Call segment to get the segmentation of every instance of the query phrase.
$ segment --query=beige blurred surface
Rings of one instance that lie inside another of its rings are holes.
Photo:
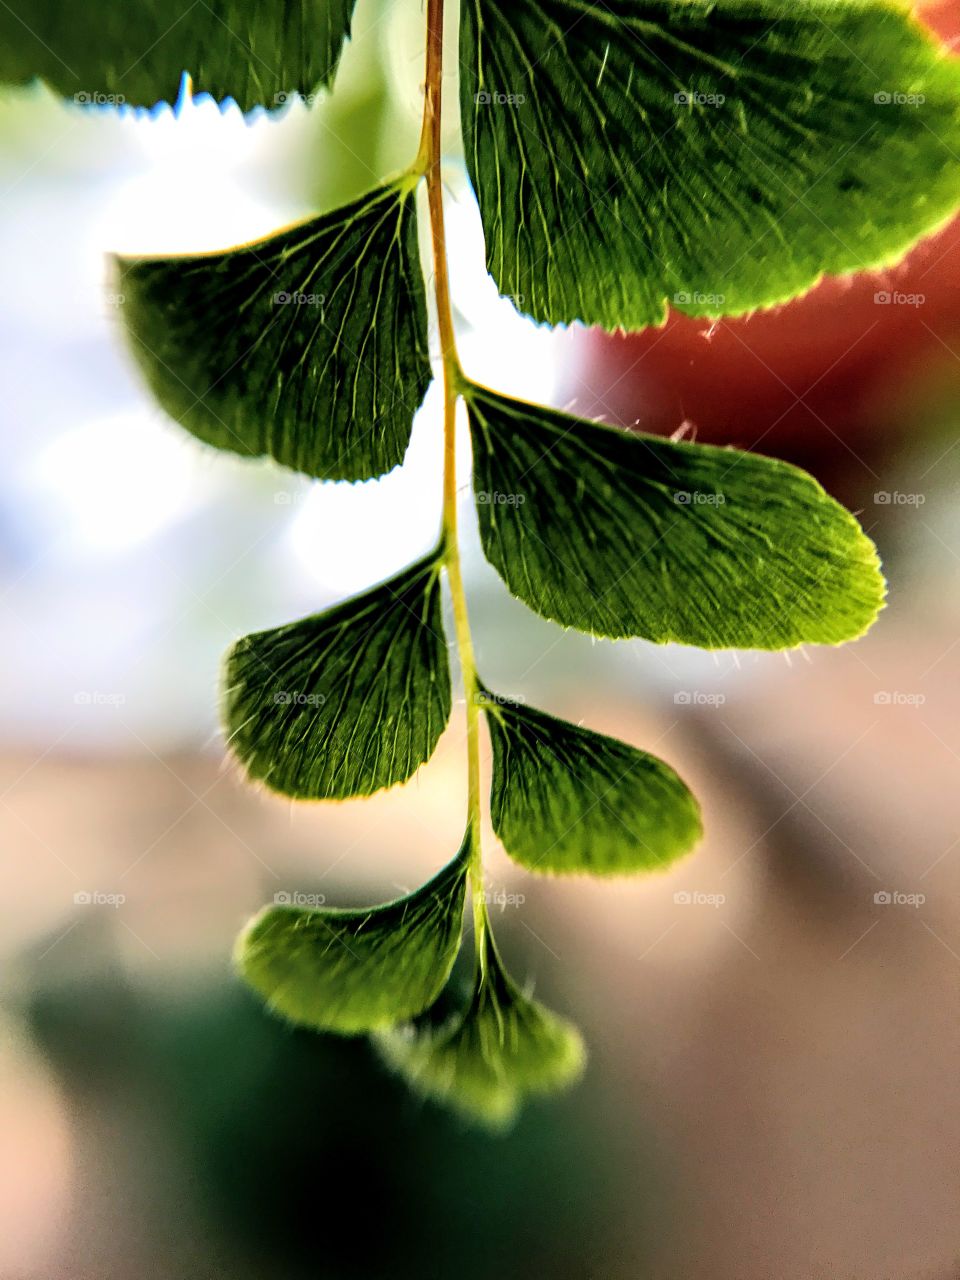
[[[667,705],[657,719],[641,714],[639,697],[594,706],[590,722],[661,751],[703,796],[709,835],[700,852],[666,876],[634,884],[593,885],[533,879],[493,856],[490,884],[524,895],[517,912],[531,974],[547,975],[588,1031],[595,1085],[628,1129],[640,1105],[673,1171],[675,1188],[666,1199],[665,1250],[655,1275],[679,1280],[950,1280],[958,1274],[960,1135],[956,1066],[960,1052],[960,819],[955,801],[959,700],[948,628],[919,640],[890,614],[871,638],[837,653],[816,652],[706,705]],[[9,962],[31,942],[55,949],[94,907],[73,904],[79,890],[126,895],[119,907],[105,906],[125,965],[137,983],[189,984],[198,969],[223,969],[237,924],[277,888],[323,889],[331,900],[373,900],[420,881],[454,847],[462,804],[462,745],[452,728],[434,762],[413,783],[365,804],[296,807],[249,791],[210,754],[92,760],[60,752],[4,758],[0,844],[19,869],[0,927]],[[70,1149],[84,1116],[66,1117],[48,1080],[24,1070],[21,1052],[7,1066],[9,1112],[0,1173],[5,1253],[36,1258],[24,1275],[66,1274],[40,1260],[73,1232],[103,1229],[77,1211],[97,1190],[72,1178]],[[630,1276],[633,1188],[629,1167],[611,1183],[621,1240],[597,1266],[597,1277]],[[924,895],[921,903],[875,901],[877,894]],[[884,702],[886,693],[914,695],[911,702]],[[637,1169],[647,1157],[638,1135]]]
[[[492,1142],[462,1132],[331,1039],[296,1040],[249,1003],[242,1041],[199,1034],[237,995],[229,960],[238,927],[275,894],[304,891],[341,905],[379,902],[423,882],[460,844],[466,804],[462,705],[434,757],[409,785],[358,803],[296,806],[243,785],[215,731],[219,657],[235,636],[313,611],[395,571],[435,539],[439,510],[437,401],[428,395],[405,466],[376,485],[317,486],[201,448],[163,418],[134,376],[103,298],[104,251],[213,248],[345,200],[403,162],[419,126],[422,29],[416,8],[362,0],[356,31],[332,101],[253,128],[207,104],[177,122],[83,117],[38,91],[0,104],[0,249],[5,305],[0,316],[5,459],[0,488],[0,1280],[452,1280],[471,1280],[490,1256],[488,1280],[960,1280],[960,554],[955,378],[886,401],[887,375],[903,375],[896,325],[886,343],[871,301],[845,312],[850,289],[826,287],[831,314],[812,317],[805,338],[836,343],[820,354],[842,388],[803,455],[828,487],[848,498],[881,546],[892,587],[889,607],[867,639],[836,651],[723,658],[566,636],[512,603],[479,552],[466,483],[462,492],[468,585],[481,669],[494,687],[663,755],[702,797],[708,834],[700,850],[665,876],[601,884],[533,878],[512,864],[485,831],[489,888],[511,895],[496,923],[510,970],[583,1028],[592,1057],[576,1091],[530,1109],[514,1134]],[[562,401],[574,372],[627,423],[648,419],[625,392],[628,367],[601,368],[592,341],[572,332],[555,341],[495,295],[465,174],[452,163],[446,181],[458,320],[468,372],[514,394]],[[956,228],[921,269],[935,305],[914,319],[952,375],[957,349]],[[731,439],[777,447],[748,362]],[[290,1216],[246,1198],[235,1165],[261,1163],[258,1196],[278,1185],[295,1200]],[[310,1103],[271,1146],[252,1123],[259,1108],[269,1130],[296,1083]],[[666,430],[681,427],[689,352],[667,385]],[[767,374],[800,410],[807,387],[775,366]],[[394,1264],[365,1265],[364,1248],[398,1236]],[[447,1251],[433,1273],[410,1245],[417,1234]],[[946,37],[954,31],[957,4],[933,5]],[[306,1059],[302,1080],[280,1053],[294,1044]],[[334,1239],[358,1257],[325,1265]],[[842,432],[851,414],[865,433],[851,443]],[[876,362],[857,363],[869,331]],[[874,431],[871,411],[884,401],[884,431]],[[303,1259],[281,1252],[297,1231]]]

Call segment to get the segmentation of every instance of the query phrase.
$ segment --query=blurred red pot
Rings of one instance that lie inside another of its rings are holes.
[[[924,399],[960,398],[960,220],[956,220],[917,246],[899,266],[883,273],[825,280],[804,297],[774,310],[712,324],[671,313],[665,327],[625,336],[591,332],[579,348],[583,355],[571,389],[577,412],[667,435],[686,424],[701,441],[736,444],[791,458],[833,482],[833,488],[858,490],[867,483],[889,446],[924,425]],[[920,15],[948,44],[960,37],[960,0],[925,6]],[[883,301],[894,293],[923,299],[916,305]]]

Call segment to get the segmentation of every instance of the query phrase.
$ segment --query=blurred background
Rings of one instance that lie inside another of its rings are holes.
[[[364,802],[296,806],[246,788],[224,765],[216,712],[219,657],[236,636],[316,610],[397,570],[432,543],[439,523],[439,405],[428,394],[405,466],[375,484],[314,486],[274,466],[215,455],[163,418],[142,389],[122,342],[108,253],[217,249],[346,200],[407,163],[418,138],[422,42],[419,6],[361,0],[334,98],[247,119],[202,99],[140,115],[65,105],[38,87],[0,97],[0,415],[5,461],[0,473],[0,951],[0,1277],[4,1280],[158,1280],[535,1276],[548,1280],[955,1280],[960,1274],[960,811],[960,511],[960,225],[947,226],[885,275],[827,282],[789,308],[711,326],[673,315],[664,328],[629,338],[540,330],[499,299],[484,270],[480,227],[452,132],[447,177],[454,288],[466,371],[502,389],[645,430],[741,445],[801,462],[857,513],[882,550],[891,585],[888,609],[867,639],[837,651],[717,655],[565,635],[509,599],[480,554],[465,487],[466,564],[481,670],[493,687],[656,752],[674,764],[703,800],[709,836],[696,854],[661,878],[598,885],[537,880],[512,865],[487,833],[490,889],[510,895],[496,926],[512,972],[585,1030],[590,1070],[574,1093],[528,1109],[509,1136],[490,1138],[408,1095],[362,1044],[294,1033],[270,1020],[230,975],[231,940],[248,915],[279,891],[323,893],[330,904],[374,903],[417,885],[453,853],[462,830],[465,787],[460,707],[434,759],[410,784]],[[946,41],[960,34],[960,3],[924,12]]]

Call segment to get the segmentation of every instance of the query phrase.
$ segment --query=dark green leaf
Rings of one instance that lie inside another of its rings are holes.
[[[486,236],[488,265],[501,291],[538,320],[636,328],[663,322],[667,301],[696,316],[739,313],[785,300],[812,285],[822,273],[850,272],[892,263],[919,237],[936,229],[960,204],[960,68],[902,7],[849,0],[463,0],[461,43],[461,97],[468,168],[478,195]]]
[[[238,938],[235,961],[243,978],[266,1000],[271,1010],[298,1024],[325,1031],[355,1034],[386,1027],[422,1012],[440,995],[459,949],[470,843],[466,842],[457,857],[432,880],[413,893],[384,906],[352,910],[304,909],[283,905],[266,908]]]
[[[483,691],[482,698],[493,746],[491,813],[493,828],[511,857],[536,873],[617,875],[660,869],[691,850],[703,834],[699,806],[686,785],[665,762],[616,740]]]
[[[439,563],[433,554],[384,583],[329,610],[288,625],[243,637],[226,657],[224,718],[231,746],[250,777],[283,794],[302,799],[337,799],[365,795],[408,779],[431,755],[450,714],[451,698],[447,649],[441,617]]]
[[[467,385],[466,391],[474,450],[474,482],[484,552],[515,595],[543,616],[584,631],[611,637],[639,636],[659,643],[675,641],[707,648],[782,649],[805,643],[838,643],[862,635],[882,608],[884,585],[875,549],[855,520],[807,474],[784,462],[730,449],[669,441],[607,428]]]
[[[418,253],[415,205],[410,182],[386,185],[352,204],[250,245],[222,253],[167,259],[119,260],[120,289],[134,353],[155,395],[169,414],[205,442],[249,456],[268,454],[284,465],[318,478],[357,480],[381,475],[403,461],[414,417],[430,380],[425,299]]]
[[[61,94],[86,102],[110,101],[149,107],[162,100],[175,101],[183,71],[191,74],[196,92],[205,91],[218,100],[233,97],[244,111],[261,104],[271,109],[289,94],[307,94],[332,80],[350,26],[355,0],[273,0],[269,3],[250,3],[246,0],[98,0],[88,4],[70,0],[5,0],[0,6],[0,81],[21,84],[39,76]]]
[[[468,1008],[441,1027],[412,1026],[393,1030],[377,1037],[384,1059],[423,1095],[443,1102],[473,1120],[495,1129],[508,1126],[527,1097],[559,1091],[575,1083],[582,1073],[587,1055],[577,1029],[522,992],[506,973],[488,929],[485,935],[483,964]]]

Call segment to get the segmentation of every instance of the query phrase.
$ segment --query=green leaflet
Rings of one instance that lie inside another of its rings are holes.
[[[474,453],[474,485],[484,552],[514,594],[543,616],[580,630],[610,637],[638,636],[660,643],[676,641],[705,648],[783,649],[805,643],[839,643],[862,635],[883,607],[884,585],[875,548],[854,519],[807,474],[784,462],[730,449],[669,441],[607,428],[465,384]]]
[[[119,260],[119,290],[133,351],[154,394],[169,414],[204,442],[248,456],[268,454],[282,464],[318,478],[356,480],[382,475],[403,461],[415,415],[430,381],[425,294],[419,260],[414,197],[409,182],[385,185],[349,205],[249,245],[221,253],[176,258]]]
[[[40,76],[59,93],[89,103],[116,102],[149,107],[162,100],[175,101],[183,71],[191,74],[196,92],[206,91],[218,100],[233,97],[245,112],[258,104],[271,108],[291,94],[306,94],[332,81],[351,22],[355,0],[277,0],[257,4],[239,0],[115,0],[5,0],[0,6],[0,81],[21,84]]]
[[[617,740],[483,691],[482,696],[493,747],[491,814],[494,830],[510,856],[533,872],[563,874],[617,875],[661,869],[692,849],[703,834],[699,806],[686,785],[666,763]]]
[[[252,921],[237,941],[235,960],[241,976],[264,998],[273,1011],[302,1026],[350,1035],[386,1027],[422,1012],[440,995],[459,949],[470,845],[466,840],[456,858],[419,890],[384,906],[352,910],[297,908],[283,905],[268,908]]]
[[[488,266],[501,291],[537,320],[635,328],[664,322],[667,301],[692,315],[734,314],[784,301],[811,286],[823,274],[886,266],[947,218],[960,202],[960,68],[900,6],[853,0],[462,0],[461,103],[467,162],[486,232]]]
[[[443,1026],[402,1026],[378,1036],[378,1045],[386,1062],[424,1096],[441,1101],[475,1121],[497,1130],[509,1126],[526,1097],[556,1092],[572,1085],[581,1076],[587,1056],[578,1030],[523,993],[505,971],[488,927],[484,934],[482,960],[469,1006]]]
[[[227,654],[225,667],[224,719],[231,747],[250,777],[285,795],[300,799],[337,799],[366,795],[408,779],[431,755],[450,714],[451,696],[447,649],[440,608],[439,561],[433,553],[382,584],[323,613],[240,639]]]

